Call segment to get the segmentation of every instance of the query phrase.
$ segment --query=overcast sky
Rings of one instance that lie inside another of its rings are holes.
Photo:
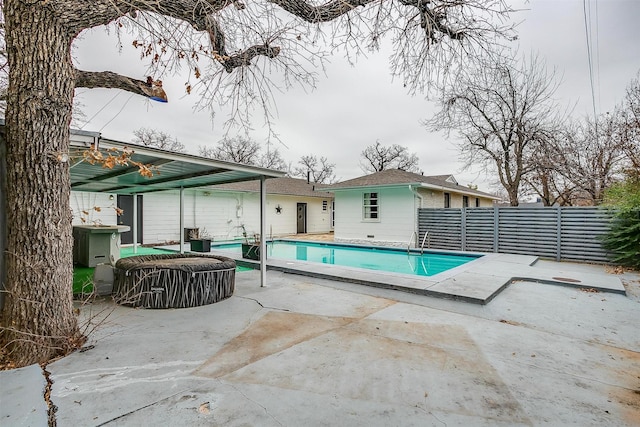
[[[461,184],[477,183],[480,190],[488,191],[494,179],[477,170],[462,170],[454,140],[447,140],[440,134],[428,133],[420,123],[435,112],[434,104],[419,96],[410,97],[400,81],[392,82],[386,52],[362,57],[353,68],[341,57],[333,57],[327,69],[327,76],[321,75],[316,88],[310,93],[297,90],[276,94],[277,114],[273,124],[285,146],[276,144],[285,160],[295,162],[304,154],[325,156],[336,165],[336,174],[339,181],[363,175],[359,165],[361,150],[379,140],[385,145],[401,144],[419,156],[421,169],[428,175],[453,173]],[[640,68],[640,0],[541,0],[533,0],[523,5],[527,10],[517,14],[520,53],[536,52],[563,77],[556,97],[562,105],[575,105],[573,116],[593,115],[585,27],[584,5],[588,6],[594,44],[594,86],[597,112],[606,112],[622,100],[625,88]],[[166,104],[155,103],[128,93],[106,89],[78,90],[77,98],[83,105],[82,110],[90,122],[83,126],[84,130],[101,132],[103,137],[128,142],[132,140],[132,131],[143,126],[163,131],[176,137],[195,155],[199,145],[213,144],[222,138],[224,117],[221,113],[212,120],[208,111],[194,111],[196,95],[184,96],[184,75],[164,80],[170,102]],[[145,66],[138,58],[138,53],[126,43],[120,53],[114,37],[97,28],[84,34],[73,53],[79,68],[98,71],[110,70],[144,80]],[[266,140],[261,118],[257,114],[251,137],[260,142]]]

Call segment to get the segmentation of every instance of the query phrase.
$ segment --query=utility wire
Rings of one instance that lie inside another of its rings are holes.
[[[117,91],[117,93],[101,108],[88,120],[79,128],[80,130],[82,129],[88,124],[101,112],[121,93],[121,91]]]
[[[596,102],[595,97],[593,68],[592,49],[592,44],[590,38],[590,6],[589,9],[589,20],[587,14],[587,0],[583,0],[583,11],[585,26],[585,30],[587,50],[588,66],[589,70],[591,93],[592,103],[596,136],[597,139],[598,133],[598,129],[596,107]]]
[[[109,124],[116,118],[118,117],[118,116],[123,110],[132,97],[136,94],[132,93],[131,94],[127,99],[120,109],[114,116],[114,117],[107,122],[98,132],[100,132]]]
[[[597,76],[596,80],[598,100],[598,105],[601,106],[601,92],[600,79],[601,75],[600,71],[599,38],[599,19],[598,6],[598,2],[599,1],[595,0],[595,23],[596,27],[595,34],[595,55]]]

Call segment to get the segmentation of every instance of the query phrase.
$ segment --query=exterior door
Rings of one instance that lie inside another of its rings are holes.
[[[124,211],[118,218],[118,225],[126,225],[130,227],[130,231],[121,234],[121,244],[133,244],[133,195],[117,195],[117,206]],[[143,231],[142,227],[143,211],[143,200],[142,195],[137,195],[137,235],[138,233],[137,242],[139,244],[143,243]]]
[[[307,203],[297,203],[297,233],[307,233],[307,218],[306,214],[307,208]]]

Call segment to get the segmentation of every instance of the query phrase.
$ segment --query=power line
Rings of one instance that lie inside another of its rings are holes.
[[[88,124],[101,112],[121,93],[121,91],[117,91],[117,93],[101,108],[88,120],[78,129],[82,129]]]
[[[598,4],[597,0],[595,2],[595,23],[596,27],[595,36],[595,55],[597,76],[596,80],[598,100],[598,105],[601,106],[601,94],[600,79],[601,75],[600,70],[599,42],[599,21]]]
[[[117,117],[123,110],[129,101],[135,94],[134,93],[130,93],[132,94],[127,99],[118,112],[114,115],[112,119],[111,119],[101,128],[100,128],[98,132],[100,132]]]
[[[587,16],[587,0],[583,0],[583,13],[585,25],[585,29],[587,52],[588,64],[590,80],[591,93],[593,113],[594,115],[594,121],[596,128],[596,137],[598,132],[597,127],[597,120],[596,105],[594,83],[593,63],[592,54],[592,46],[590,34],[590,3],[589,6],[589,19]]]

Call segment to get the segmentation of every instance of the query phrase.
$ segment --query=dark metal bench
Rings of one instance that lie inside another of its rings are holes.
[[[134,256],[118,260],[115,267],[114,290],[116,302],[123,305],[148,308],[183,308],[211,304],[230,297],[233,293],[235,284],[235,261],[227,257],[195,254],[167,254]]]

